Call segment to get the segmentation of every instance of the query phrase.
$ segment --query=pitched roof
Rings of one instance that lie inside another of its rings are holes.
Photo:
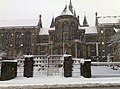
[[[24,20],[0,20],[0,27],[9,27],[22,26],[37,26],[38,20],[39,19],[28,19]]]
[[[73,15],[69,9],[67,8],[67,4],[64,9],[60,15]]]
[[[94,34],[98,33],[97,30],[98,29],[94,26],[90,26],[92,27],[81,27],[81,29],[85,29],[85,34]]]
[[[39,36],[40,35],[49,35],[49,30],[55,30],[54,26],[53,28],[40,28]]]
[[[102,17],[98,17],[98,22],[99,24],[103,24],[116,23],[120,23],[120,16],[106,16]]]
[[[114,28],[115,32],[118,33],[120,32],[120,29],[116,28]]]

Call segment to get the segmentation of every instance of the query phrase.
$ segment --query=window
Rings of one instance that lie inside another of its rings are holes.
[[[64,31],[68,31],[69,29],[69,23],[66,21],[64,21],[62,25],[62,30]]]
[[[31,32],[27,31],[26,32],[24,35],[24,45],[26,46],[30,46],[31,42]]]
[[[18,48],[20,44],[20,37],[21,33],[20,32],[16,32],[15,35],[15,44],[16,48]]]
[[[69,39],[72,40],[74,39],[75,31],[76,27],[75,26],[75,22],[71,22],[70,25],[70,30]]]

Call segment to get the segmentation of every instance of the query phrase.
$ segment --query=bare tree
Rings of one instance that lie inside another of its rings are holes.
[[[113,45],[117,46],[115,48],[114,55],[120,55],[120,29],[114,29],[116,32],[116,34],[110,37],[110,41],[109,39],[110,44],[108,45],[109,47]]]

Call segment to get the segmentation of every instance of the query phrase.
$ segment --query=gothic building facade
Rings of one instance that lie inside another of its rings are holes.
[[[110,57],[111,55],[111,60],[114,61],[120,61],[118,56],[120,55],[116,55],[114,54],[117,49],[116,43],[110,42],[112,35],[113,37],[116,33],[115,29],[120,29],[120,21],[119,23],[120,16],[102,16],[104,17],[97,16],[97,12],[96,15],[96,25],[98,33],[99,48],[99,57],[100,61],[103,61],[107,59],[109,54]]]
[[[50,54],[51,55],[62,55],[66,53],[72,55],[73,57],[80,58],[89,58],[98,61],[98,60],[101,61],[101,59],[105,58],[104,61],[106,61],[107,55],[107,46],[108,44],[106,40],[112,35],[115,34],[113,27],[114,26],[120,27],[119,26],[115,24],[109,25],[99,23],[97,13],[96,14],[96,25],[91,27],[88,23],[87,18],[84,14],[84,18],[83,23],[81,26],[79,19],[79,16],[76,16],[76,13],[74,9],[73,11],[73,8],[71,0],[70,1],[69,6],[66,5],[61,14],[55,18],[52,19],[51,24],[49,28],[44,28],[42,25],[41,15],[39,16],[39,20],[37,25],[35,26],[18,26],[4,27],[0,27],[0,50],[5,52],[7,57],[19,57],[25,54],[42,55]]]

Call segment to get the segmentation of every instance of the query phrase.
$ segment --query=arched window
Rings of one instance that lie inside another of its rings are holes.
[[[64,21],[62,25],[62,30],[65,31],[69,31],[69,23],[66,21]]]
[[[70,33],[72,34],[69,34],[69,38],[70,40],[74,39],[75,31],[76,29],[75,22],[71,22],[70,25]]]
[[[76,22],[71,22],[70,25],[70,31],[73,32],[74,32],[76,28],[75,23]]]

